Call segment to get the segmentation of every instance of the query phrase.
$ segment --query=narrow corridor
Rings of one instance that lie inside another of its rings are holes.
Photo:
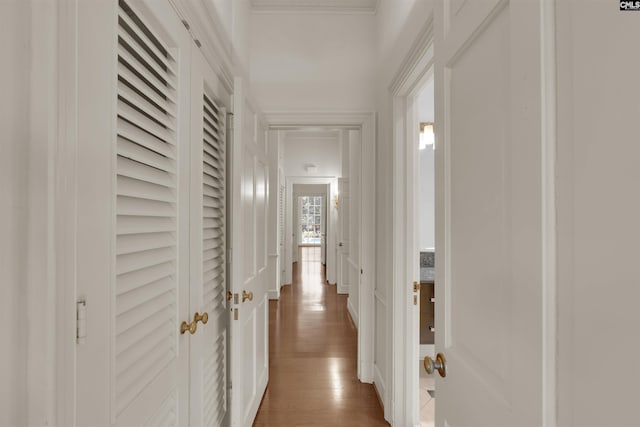
[[[337,295],[335,286],[326,285],[324,269],[321,263],[321,247],[301,247],[298,263],[293,266],[293,285],[284,287],[279,301],[270,301],[270,378],[266,393],[253,426],[387,426],[382,409],[372,385],[360,383],[357,378],[357,331],[347,311],[347,295]]]

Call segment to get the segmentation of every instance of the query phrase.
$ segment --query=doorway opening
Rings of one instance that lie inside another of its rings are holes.
[[[435,231],[435,160],[438,150],[434,131],[437,127],[434,111],[434,56],[431,31],[427,25],[420,39],[425,41],[421,51],[414,54],[398,72],[392,84],[394,151],[394,198],[393,247],[394,283],[398,284],[394,290],[393,315],[393,327],[396,332],[390,336],[397,384],[393,391],[395,401],[405,402],[395,415],[394,424],[430,426],[434,425],[436,378],[426,374],[423,362],[425,355],[434,359],[436,328],[443,327],[440,315],[436,324],[435,266],[436,258]]]
[[[418,240],[419,262],[417,274],[420,283],[419,298],[419,335],[418,339],[420,359],[418,363],[419,377],[419,415],[421,427],[433,427],[435,418],[435,379],[433,374],[428,374],[424,369],[422,360],[426,356],[434,357],[435,351],[434,341],[435,333],[435,222],[435,141],[433,128],[434,116],[434,81],[431,79],[420,87],[414,101],[415,108],[419,125],[413,131],[418,134],[412,139],[418,142],[417,169],[414,195],[417,208],[416,223],[418,227]]]
[[[357,356],[356,361],[357,377],[362,382],[371,384],[374,380],[373,333],[375,249],[375,113],[266,113],[265,118],[269,124],[270,169],[282,171],[271,184],[274,188],[284,188],[284,197],[271,196],[271,203],[278,207],[268,221],[269,228],[277,229],[278,225],[284,223],[284,233],[279,233],[284,241],[272,246],[281,248],[272,258],[282,274],[274,281],[284,294],[293,281],[293,266],[299,259],[299,247],[305,249],[310,245],[320,245],[322,262],[326,267],[326,284],[336,287],[336,293],[347,295],[347,307],[357,331]],[[335,146],[330,160],[324,151],[331,146]],[[379,390],[380,395],[386,397],[386,389]],[[279,293],[270,291],[269,295],[275,297]],[[277,212],[284,213],[284,222]]]

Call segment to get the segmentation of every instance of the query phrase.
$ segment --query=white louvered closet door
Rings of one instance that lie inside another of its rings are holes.
[[[112,313],[112,380],[111,424],[121,426],[174,426],[187,424],[188,382],[184,380],[188,351],[188,337],[178,333],[180,321],[189,318],[188,303],[189,276],[188,263],[188,167],[189,153],[188,116],[190,39],[168,2],[121,1],[119,3],[117,33],[117,77],[115,197],[115,270]]]
[[[219,101],[228,97],[227,93],[221,88],[214,74],[200,52],[194,48],[192,58],[192,79],[191,118],[192,122],[191,173],[191,308],[201,314],[206,313],[208,320],[206,324],[198,323],[198,330],[191,338],[191,359],[190,427],[202,426],[212,427],[228,424],[227,372],[228,368],[227,358],[229,339],[228,326],[229,314],[227,310],[226,225],[226,110]]]

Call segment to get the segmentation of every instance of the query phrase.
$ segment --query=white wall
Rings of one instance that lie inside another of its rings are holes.
[[[419,202],[418,206],[419,228],[419,247],[421,251],[427,249],[435,248],[435,176],[434,151],[432,146],[428,146],[423,150],[419,150]],[[434,83],[432,79],[422,90],[416,99],[419,119],[420,122],[434,122]],[[420,131],[416,128],[416,132]]]
[[[26,370],[27,350],[27,336],[25,320],[27,287],[26,281],[28,198],[29,95],[30,37],[30,3],[23,0],[9,0],[2,3],[3,9],[0,15],[0,47],[3,53],[3,64],[0,68],[0,127],[2,131],[0,151],[0,250],[0,339],[2,345],[0,351],[0,426],[18,426],[27,424],[27,374]]]
[[[265,111],[301,109],[326,110],[372,110],[375,104],[375,96],[372,90],[375,72],[375,16],[369,15],[302,13],[272,14],[252,13],[252,21],[250,50],[251,54],[251,79],[255,95]]]
[[[286,137],[284,144],[284,169],[286,177],[299,176],[313,176],[336,177],[340,176],[340,147],[337,132],[335,136],[325,137],[304,136],[295,134]],[[317,171],[309,174],[305,168],[308,163],[317,166]]]

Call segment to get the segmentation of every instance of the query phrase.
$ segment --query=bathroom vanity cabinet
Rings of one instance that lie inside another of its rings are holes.
[[[434,294],[434,281],[426,281],[420,283],[420,344],[434,344],[434,309],[435,305]]]

